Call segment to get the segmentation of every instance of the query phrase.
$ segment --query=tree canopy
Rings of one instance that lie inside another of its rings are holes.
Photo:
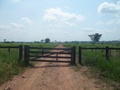
[[[48,39],[47,37],[45,40],[45,43],[49,43],[50,41],[49,37]]]
[[[99,41],[102,36],[102,34],[96,33],[95,34],[89,35],[88,35],[93,42],[94,43],[100,42]]]

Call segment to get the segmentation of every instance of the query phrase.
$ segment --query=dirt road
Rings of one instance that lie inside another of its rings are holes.
[[[22,74],[14,77],[13,80],[9,81],[1,86],[0,89],[1,90],[113,90],[113,88],[107,86],[106,84],[99,80],[93,77],[89,77],[84,74],[89,71],[89,68],[84,66],[82,67],[78,70],[74,69],[69,63],[58,63],[52,62],[54,63],[47,62],[49,63],[43,62],[37,62],[34,67],[28,69]],[[64,47],[61,45],[57,46],[60,47]]]

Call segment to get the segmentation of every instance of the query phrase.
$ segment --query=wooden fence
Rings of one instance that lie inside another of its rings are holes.
[[[24,59],[26,64],[29,64],[29,61],[33,61],[48,62],[71,62],[71,64],[75,64],[76,56],[76,47],[68,48],[51,48],[39,47],[35,47],[25,46],[24,49]],[[41,58],[53,58],[51,59],[55,58],[57,60],[36,60]],[[64,61],[59,61],[58,58],[67,58],[72,60],[70,61],[66,61],[62,60]],[[62,56],[59,54],[67,54],[70,56]],[[31,58],[33,59],[30,59]]]
[[[9,54],[11,50],[11,49],[15,48],[19,50],[19,55],[18,60],[21,60],[23,57],[23,46],[21,45],[17,46],[0,46],[0,48],[4,49],[8,49]]]
[[[66,48],[49,48],[37,47],[33,47],[26,45],[24,47],[24,60],[26,64],[28,64],[30,59],[32,58],[30,57],[34,58],[31,60],[36,61],[40,61],[40,60],[35,60],[38,58],[56,58],[56,61],[52,61],[51,62],[56,62],[57,60],[57,62],[62,62],[62,61],[59,61],[58,60],[58,58],[67,58],[71,59],[71,64],[75,64],[76,62],[76,47]],[[88,48],[79,46],[78,54],[78,58],[79,64],[83,65],[82,64],[82,50],[86,50],[87,52],[87,50],[96,51],[101,51],[103,52],[104,50],[105,56],[105,57],[108,61],[110,58],[110,54],[112,50],[116,50],[119,51],[119,57],[120,55],[120,48],[112,48],[107,46],[103,48]],[[23,57],[23,46],[21,45],[17,46],[0,46],[0,48],[4,48],[8,49],[9,54],[11,51],[11,49],[15,48],[19,50],[19,55],[18,60],[21,60]],[[59,56],[59,54],[67,54],[70,56]],[[51,50],[57,50],[61,52],[51,52]],[[56,56],[50,56],[54,54]],[[69,62],[67,61],[63,61],[63,62]],[[41,61],[45,61],[46,60],[42,60]],[[38,49],[38,51],[35,50]],[[48,62],[47,59],[46,62]],[[50,62],[50,59],[49,61]]]
[[[79,64],[83,65],[82,64],[82,50],[93,50],[91,51],[96,50],[94,51],[99,50],[103,51],[101,52],[105,51],[105,57],[108,61],[110,56],[109,54],[111,53],[111,50],[120,50],[120,48],[112,48],[107,46],[104,48],[87,48],[79,46],[79,52],[78,56],[79,60]]]

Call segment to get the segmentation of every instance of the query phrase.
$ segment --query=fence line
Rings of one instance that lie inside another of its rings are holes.
[[[112,48],[108,46],[107,46],[104,48],[87,48],[79,46],[79,50],[78,54],[80,54],[78,56],[79,60],[79,64],[83,65],[82,64],[82,50],[102,50],[102,53],[104,49],[105,51],[105,56],[108,61],[109,59],[109,52],[111,52],[111,50],[120,50],[120,48]]]
[[[9,54],[11,50],[12,49],[14,48],[19,49],[19,55],[18,60],[20,61],[23,57],[23,46],[21,45],[17,46],[0,46],[0,48],[4,49],[8,49]]]
[[[23,49],[23,45],[18,45],[20,46],[0,46],[0,48],[7,48],[9,53],[10,53],[11,49],[15,48],[18,49],[19,49],[19,55],[18,60],[21,60],[23,57],[23,51],[24,53],[24,59],[26,64],[30,63],[29,62],[30,57],[32,57],[32,55],[30,55],[30,53],[37,53],[41,54],[42,57],[55,58],[55,57],[60,58],[71,58],[71,63],[74,64],[76,63],[76,47],[75,46],[71,48],[50,48],[36,47],[31,47],[27,45],[24,46],[24,52]],[[108,61],[111,53],[111,50],[116,50],[120,51],[120,50],[120,48],[115,48],[107,46],[103,48],[88,48],[79,46],[78,53],[78,58],[79,64],[83,65],[82,64],[82,50],[93,50],[91,51],[96,50],[101,50],[103,52],[104,49],[105,53],[105,57]],[[69,54],[72,56],[70,57],[64,57],[66,56],[62,57],[59,57],[58,54]],[[52,52],[46,51],[45,53],[45,50],[64,50],[64,51],[58,52]],[[30,49],[41,49],[41,51],[30,51]],[[63,52],[66,51],[68,51],[66,50],[71,50],[71,52]],[[49,56],[53,54],[56,54],[56,56]],[[45,56],[42,55],[45,54],[49,54]],[[38,57],[33,55],[35,57],[37,58]],[[119,51],[119,56],[120,54],[120,53]]]

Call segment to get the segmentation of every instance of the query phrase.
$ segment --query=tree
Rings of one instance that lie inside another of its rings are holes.
[[[102,34],[96,33],[95,34],[89,35],[88,35],[93,42],[94,43],[100,42],[99,41],[102,36]]]
[[[50,41],[49,37],[48,39],[47,37],[45,40],[45,43],[49,43]]]
[[[42,44],[44,41],[44,39],[42,39],[41,42]]]

